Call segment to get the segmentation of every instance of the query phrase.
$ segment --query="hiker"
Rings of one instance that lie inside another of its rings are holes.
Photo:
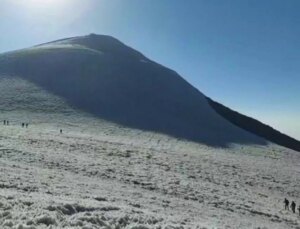
[[[6,125],[6,120],[5,121],[4,119],[3,124]]]
[[[289,210],[289,200],[285,198],[284,202],[285,204],[285,210]]]
[[[293,212],[294,213],[295,213],[296,205],[294,201],[293,200],[291,204],[291,208]]]
[[[22,123],[22,128],[24,128],[24,125],[26,124]]]
[[[9,121],[7,119],[6,124],[7,125],[9,125]]]
[[[60,133],[62,134],[62,129],[60,129]]]
[[[26,123],[26,128],[28,128],[28,125],[30,124]]]

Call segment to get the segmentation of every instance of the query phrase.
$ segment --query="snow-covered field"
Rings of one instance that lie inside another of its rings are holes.
[[[215,148],[169,137],[164,135],[125,128],[96,118],[71,108],[61,99],[47,93],[25,81],[17,79],[0,78],[0,120],[10,120],[10,126],[0,125],[0,228],[16,228],[20,229],[49,228],[168,228],[300,228],[300,215],[284,210],[283,201],[285,197],[300,204],[300,158],[299,153],[271,144],[267,146],[251,146],[233,145],[229,148]],[[21,128],[22,121],[30,124],[28,128]],[[63,133],[58,133],[61,128]]]

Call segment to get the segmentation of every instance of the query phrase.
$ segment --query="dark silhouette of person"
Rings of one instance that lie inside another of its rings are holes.
[[[60,129],[60,133],[62,134],[62,129]]]
[[[26,124],[22,123],[22,128],[24,128],[24,125]]]
[[[300,215],[300,206],[298,206],[298,207],[299,217]]]
[[[6,120],[5,121],[4,119],[3,124],[6,125]]]
[[[284,202],[285,204],[285,210],[289,210],[289,200],[285,198]]]
[[[9,121],[7,119],[6,124],[9,125]]]
[[[295,213],[296,207],[296,205],[294,201],[293,200],[291,204],[291,208],[293,212],[294,213]]]
[[[30,124],[26,123],[26,128],[28,128],[28,125]]]

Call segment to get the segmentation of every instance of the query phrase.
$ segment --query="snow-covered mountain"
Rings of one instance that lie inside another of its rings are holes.
[[[0,121],[8,120],[10,125],[0,125],[0,228],[27,229],[51,228],[86,229],[110,228],[141,229],[227,228],[268,228],[272,229],[299,228],[300,220],[298,215],[284,209],[283,202],[285,197],[300,204],[299,152],[278,145],[299,149],[298,142],[253,119],[242,115],[208,98],[190,85],[174,72],[152,61],[112,37],[91,35],[83,37],[70,38],[0,55]],[[22,127],[22,123],[29,123],[28,127]]]
[[[300,143],[274,130],[268,129],[268,135],[261,134],[261,130],[268,128],[257,121],[254,128],[247,128],[239,122],[235,122],[230,119],[232,113],[225,115],[218,108],[213,101],[209,100],[200,92],[188,83],[175,72],[150,60],[140,53],[109,36],[91,34],[86,36],[64,39],[9,53],[5,53],[0,56],[0,71],[7,76],[16,76],[33,83],[62,98],[69,104],[76,108],[87,112],[103,119],[132,128],[157,132],[214,146],[228,146],[235,143],[244,144],[264,145],[271,141],[296,150],[300,150]]]

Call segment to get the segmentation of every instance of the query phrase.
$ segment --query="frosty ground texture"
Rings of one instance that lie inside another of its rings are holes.
[[[14,93],[7,89],[5,94],[1,94],[1,120],[10,119],[10,126],[0,125],[0,228],[34,229],[39,228],[134,228],[138,229],[161,228],[299,228],[300,216],[284,209],[283,203],[284,197],[300,203],[299,153],[271,144],[266,146],[244,145],[233,145],[229,148],[215,148],[169,137],[164,135],[121,127],[95,118],[71,108],[58,98],[48,94],[21,80],[9,81],[2,79],[1,87],[19,89],[25,96],[14,97]],[[21,128],[21,122],[29,122],[29,128]],[[63,133],[58,133],[61,128]]]

